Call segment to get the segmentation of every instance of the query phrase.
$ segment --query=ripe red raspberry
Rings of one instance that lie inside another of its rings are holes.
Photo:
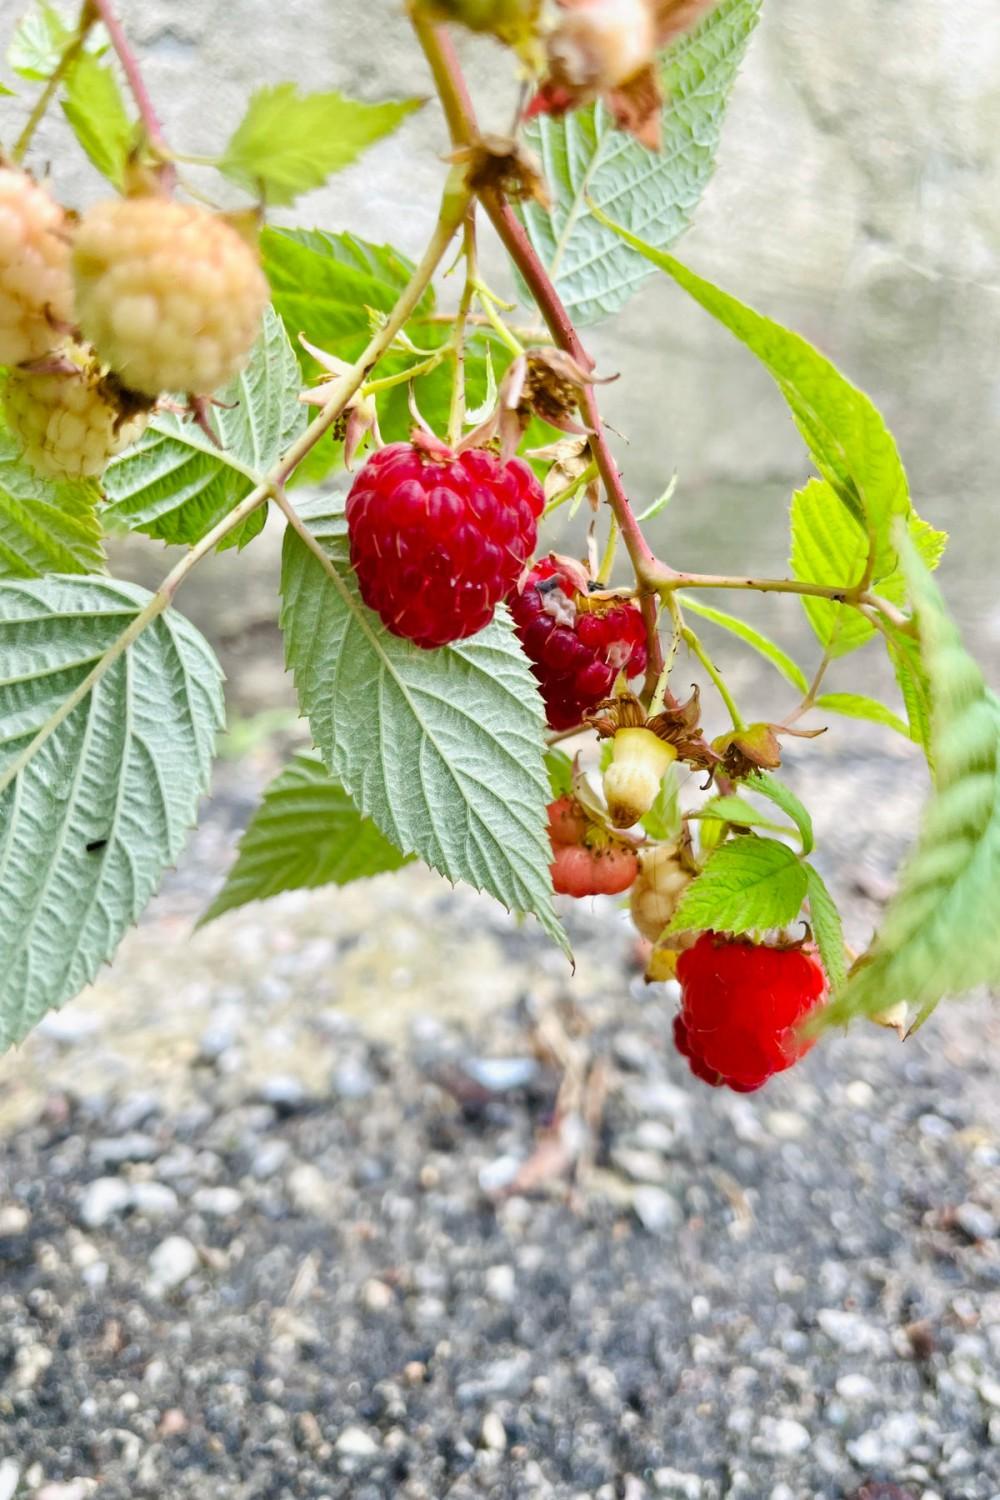
[[[155,196],[100,202],[84,214],[74,237],[73,260],[78,318],[84,334],[127,388],[153,396],[166,390],[207,396],[222,387],[243,368],[258,332],[269,291],[255,250],[223,219],[204,208]]]
[[[141,437],[148,415],[142,404],[121,391],[86,346],[69,342],[51,358],[52,369],[13,369],[3,386],[3,408],[11,433],[21,444],[25,461],[39,474],[53,478],[77,478],[100,475],[110,458]]]
[[[644,672],[646,664],[646,636],[641,614],[632,601],[613,601],[603,604],[589,598],[585,570],[568,560],[551,556],[535,563],[520,593],[511,598],[510,606],[521,641],[541,687],[549,726],[557,731],[572,728],[609,693],[620,670],[631,678]]]
[[[379,614],[389,631],[430,649],[477,633],[492,620],[497,604],[510,592],[534,546],[544,495],[530,468],[518,458],[505,463],[488,450],[475,449],[453,454],[442,445],[435,453],[418,444],[394,443],[374,453],[354,480],[346,505],[351,558],[365,603]]]
[[[738,1092],[751,1092],[761,1087],[773,1074],[789,1068],[810,1050],[814,1039],[802,1037],[798,1029],[802,1021],[826,999],[827,980],[817,956],[802,948],[774,946],[724,938],[707,931],[677,961],[677,977],[681,986],[681,1009],[674,1026],[674,1041],[696,1076],[714,1085],[725,1084]]]
[[[0,364],[13,365],[40,357],[58,343],[72,319],[72,284],[69,272],[69,250],[68,233],[63,208],[22,170],[0,167]]]

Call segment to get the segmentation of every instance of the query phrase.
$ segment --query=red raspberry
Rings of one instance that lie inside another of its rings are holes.
[[[529,467],[517,458],[505,463],[488,450],[476,449],[454,454],[443,447],[433,454],[414,444],[394,443],[373,454],[355,479],[346,506],[351,556],[365,603],[378,613],[389,630],[429,649],[475,634],[492,620],[497,604],[510,592],[535,544],[538,520],[544,505],[542,490]]]
[[[586,836],[588,824],[580,803],[573,797],[566,795],[549,804],[547,809],[550,841],[555,851],[556,846],[582,844]]]
[[[631,601],[615,601],[603,606],[587,599],[587,578],[582,568],[564,559],[549,556],[534,565],[520,593],[512,598],[510,605],[520,639],[542,689],[549,726],[557,731],[572,728],[609,693],[620,670],[630,678],[642,674],[646,665],[646,634],[640,611]],[[592,608],[581,607],[585,601],[594,603]]]
[[[728,940],[708,931],[677,960],[677,977],[681,986],[681,1010],[674,1027],[674,1041],[696,1076],[714,1085],[722,1083],[739,1092],[751,1092],[761,1087],[773,1074],[789,1068],[810,1050],[814,1039],[804,1039],[797,1029],[806,1016],[824,1001],[827,991],[826,977],[817,956],[802,948],[759,945],[746,940]]]
[[[548,832],[554,858],[550,867],[554,888],[557,893],[580,898],[598,894],[619,894],[631,887],[639,872],[639,858],[633,849],[617,841],[589,821],[581,804],[572,796],[563,796],[548,806]]]

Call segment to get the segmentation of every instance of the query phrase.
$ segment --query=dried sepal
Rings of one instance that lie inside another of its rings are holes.
[[[514,201],[534,201],[547,211],[551,206],[551,200],[539,161],[536,155],[514,139],[496,134],[486,133],[451,153],[446,159],[450,163],[466,166],[466,183],[473,193],[495,191]]]

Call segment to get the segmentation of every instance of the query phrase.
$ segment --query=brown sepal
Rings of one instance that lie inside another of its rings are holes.
[[[533,200],[546,210],[552,206],[538,157],[512,138],[487,133],[450,154],[446,161],[467,166],[466,180],[469,188],[475,193],[494,190],[515,201]]]

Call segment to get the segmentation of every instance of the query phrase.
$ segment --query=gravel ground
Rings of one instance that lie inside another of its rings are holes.
[[[611,901],[573,910],[577,977],[535,933],[417,869],[350,890],[286,896],[189,936],[268,766],[262,755],[223,767],[203,829],[113,970],[4,1063],[0,1124],[0,1498],[266,1500],[402,1497],[670,1497],[674,1500],[843,1500],[874,1479],[915,1500],[999,1500],[1000,1485],[1000,1010],[986,998],[946,1007],[907,1045],[871,1026],[829,1040],[759,1095],[743,1098],[698,1086],[668,1043],[673,987],[641,984],[627,924]],[[819,796],[820,824],[859,935],[877,914],[882,865],[897,858],[922,785],[907,753],[852,738],[851,760],[813,748],[798,786]]]

